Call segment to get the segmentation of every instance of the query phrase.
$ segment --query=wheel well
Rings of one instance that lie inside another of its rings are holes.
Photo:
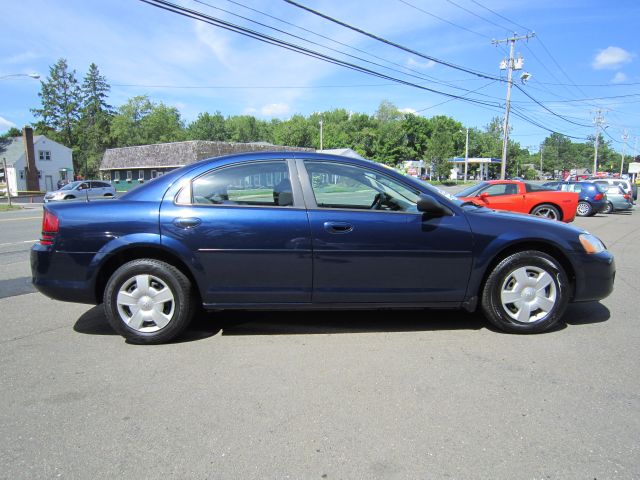
[[[539,204],[538,204],[531,208],[530,213],[534,211],[537,208],[544,205],[548,205],[553,207],[557,209],[559,213],[559,220],[563,220],[563,211],[561,207],[551,202],[543,202]]]
[[[543,252],[551,256],[560,263],[566,274],[571,284],[572,290],[575,284],[575,272],[573,266],[564,252],[560,249],[547,243],[531,241],[511,245],[498,253],[488,265],[484,273],[481,286],[483,288],[489,275],[500,262],[510,255],[515,253],[527,250],[534,250]],[[571,291],[570,298],[573,298],[573,291]],[[480,295],[482,295],[482,291],[479,291]]]
[[[200,293],[195,278],[190,270],[182,260],[174,254],[163,249],[151,246],[133,247],[119,252],[111,256],[100,269],[96,278],[95,295],[98,303],[102,303],[105,288],[109,279],[118,268],[129,261],[145,258],[160,260],[177,268],[186,275],[193,287],[193,291],[197,298],[200,305],[201,301]]]

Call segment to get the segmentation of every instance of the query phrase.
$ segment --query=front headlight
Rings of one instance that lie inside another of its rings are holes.
[[[594,254],[599,253],[607,249],[606,248],[605,245],[595,236],[591,234],[585,233],[579,236],[579,240],[587,254]]]

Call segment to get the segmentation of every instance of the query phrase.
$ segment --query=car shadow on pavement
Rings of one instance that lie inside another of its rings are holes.
[[[247,335],[343,334],[348,333],[400,332],[451,330],[479,330],[484,328],[502,333],[486,321],[480,312],[470,313],[460,310],[435,310],[415,309],[417,310],[313,311],[228,311],[197,314],[188,328],[174,343],[181,343],[204,339],[218,334],[238,336]],[[596,302],[569,305],[562,322],[547,334],[565,329],[569,325],[583,325],[607,321],[610,317],[610,312],[605,306]],[[75,322],[74,330],[79,333],[91,335],[117,335],[107,321],[102,305],[91,308]]]

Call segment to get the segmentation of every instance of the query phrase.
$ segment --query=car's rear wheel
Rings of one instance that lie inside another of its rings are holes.
[[[576,212],[578,216],[589,216],[595,213],[590,203],[586,201],[580,201],[578,204]]]
[[[611,202],[607,202],[603,209],[602,208],[602,213],[611,213],[615,210]]]
[[[482,296],[482,308],[488,320],[499,329],[512,333],[538,333],[548,330],[558,323],[568,303],[569,297],[569,281],[563,268],[553,257],[540,251],[529,250],[511,254],[500,262],[492,271],[486,281]]]
[[[559,209],[553,205],[549,204],[541,204],[532,209],[531,214],[533,215],[551,219],[556,220],[561,220],[561,215]]]
[[[116,270],[107,283],[104,295],[104,305],[106,314],[110,324],[116,331],[132,343],[143,344],[155,344],[167,342],[178,336],[189,324],[196,308],[190,281],[180,270],[164,262],[153,259],[140,259],[126,263]]]

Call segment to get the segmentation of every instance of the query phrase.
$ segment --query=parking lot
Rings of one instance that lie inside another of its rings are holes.
[[[614,294],[601,302],[569,306],[564,325],[551,333],[529,336],[507,335],[488,328],[481,315],[447,311],[227,313],[197,319],[180,343],[157,346],[134,346],[126,343],[108,327],[102,308],[53,301],[36,292],[30,284],[29,247],[39,237],[41,207],[0,213],[0,392],[0,479],[38,478],[383,479],[395,478],[588,479],[640,479],[640,257],[639,253],[640,212],[600,215],[573,222],[599,236],[616,256],[617,272]]]

